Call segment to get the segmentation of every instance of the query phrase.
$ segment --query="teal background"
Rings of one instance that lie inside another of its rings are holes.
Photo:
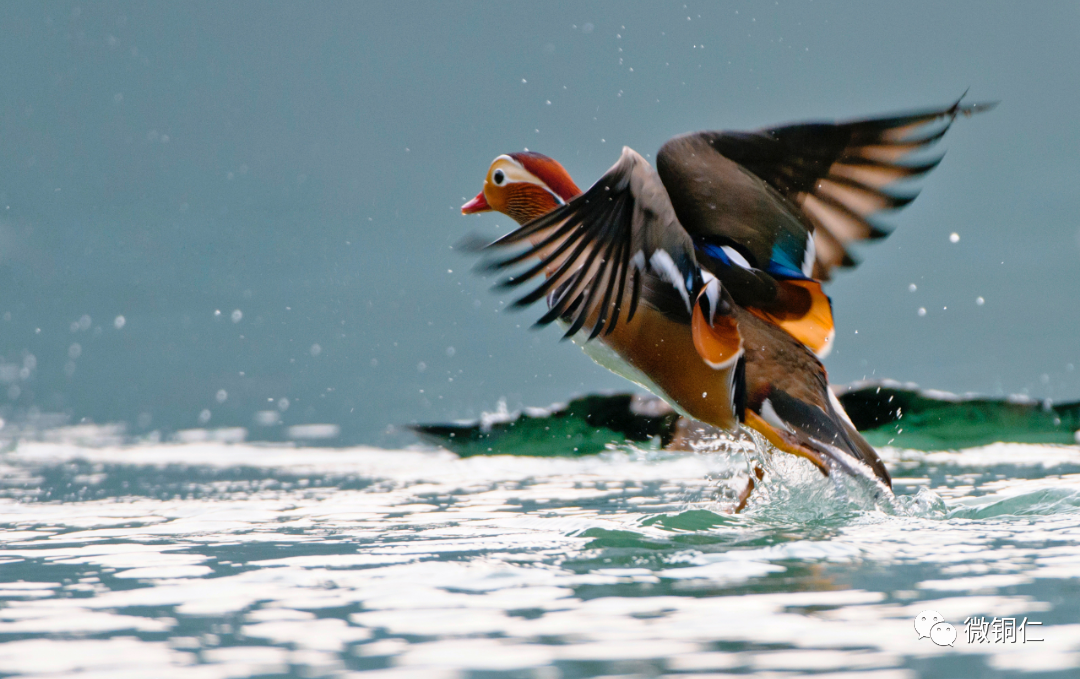
[[[958,122],[942,144],[949,152],[913,206],[885,220],[898,229],[888,240],[860,250],[864,264],[828,286],[837,314],[838,346],[826,363],[834,382],[886,377],[946,391],[1079,399],[1076,292],[1080,287],[1080,137],[1078,133],[1080,4],[1070,3],[421,3],[115,3],[6,2],[0,11],[0,412],[9,421],[62,412],[69,421],[126,422],[131,432],[245,425],[253,438],[280,438],[281,426],[256,424],[258,411],[277,410],[282,423],[329,422],[342,427],[338,443],[407,441],[392,425],[472,416],[498,406],[542,405],[580,393],[627,386],[550,332],[529,332],[536,311],[510,315],[453,245],[469,232],[497,233],[511,225],[500,216],[463,217],[457,208],[476,193],[493,156],[526,147],[558,158],[584,187],[614,162],[623,144],[650,154],[673,134],[696,129],[745,129],[798,120],[844,118],[948,104],[970,87],[969,100],[1001,100],[994,112]]]

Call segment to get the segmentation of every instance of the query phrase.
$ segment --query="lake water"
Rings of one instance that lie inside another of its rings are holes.
[[[0,676],[78,679],[389,676],[535,679],[722,675],[912,677],[1074,676],[1080,655],[1080,448],[1073,441],[1080,410],[1050,407],[1079,400],[1080,166],[1079,10],[1077,3],[793,3],[367,2],[52,0],[0,4]],[[939,423],[938,410],[878,438],[901,499],[878,506],[864,488],[834,485],[792,460],[768,459],[731,441],[692,455],[622,448],[579,459],[509,456],[463,458],[417,445],[408,424],[441,423],[629,387],[549,331],[528,333],[537,313],[512,314],[455,244],[470,232],[502,234],[512,225],[502,215],[461,216],[494,156],[527,148],[558,158],[584,188],[614,163],[624,143],[650,158],[668,137],[695,129],[747,130],[794,121],[847,119],[950,104],[970,86],[969,101],[1001,101],[995,111],[958,122],[935,151],[948,152],[911,206],[882,220],[893,235],[856,252],[862,264],[829,284],[839,333],[827,366],[834,384],[886,378],[956,393],[1030,396],[1024,425],[973,406],[963,421]],[[1011,618],[1045,640],[969,644],[964,620]],[[728,514],[747,472],[747,454],[771,469],[744,514]],[[913,619],[930,608],[959,633],[953,648],[917,635]],[[1018,435],[1030,443],[968,447]]]
[[[795,458],[762,456],[746,443],[724,441],[696,454],[622,449],[577,459],[502,456],[461,459],[442,450],[334,449],[214,442],[109,444],[114,431],[84,427],[54,430],[3,452],[3,499],[0,503],[0,673],[30,677],[346,677],[362,671],[372,677],[694,677],[707,675],[909,677],[1074,676],[1080,659],[1080,447],[1002,443],[946,453],[883,448],[896,480],[897,502],[878,507],[856,486],[835,485]],[[965,620],[1028,619],[1023,639],[969,643]],[[933,609],[957,630],[954,646],[939,646],[915,632],[914,617]],[[743,514],[729,514],[751,458],[770,470]]]

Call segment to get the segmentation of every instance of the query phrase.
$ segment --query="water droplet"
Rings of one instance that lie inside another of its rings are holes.
[[[908,286],[909,293],[910,292],[914,292],[918,289],[917,288],[916,284],[912,283]]]
[[[426,363],[424,362],[419,362],[416,367],[417,371],[421,373],[425,371],[426,371],[427,367]]]
[[[215,398],[218,403],[223,403],[228,399],[228,395],[227,390],[221,389],[216,392]]]
[[[917,312],[920,317],[925,316],[927,312],[925,308],[921,307],[920,307]]]
[[[231,313],[231,319],[233,323],[238,323],[243,319],[243,314],[241,310],[237,309]]]
[[[981,296],[978,296],[975,301],[977,305],[981,306],[985,303],[985,299]]]
[[[954,232],[950,234],[949,238],[950,242],[955,243],[959,242],[960,238],[959,234],[955,232]]]
[[[207,424],[210,420],[212,415],[210,409],[203,409],[198,416],[198,422],[203,425]]]
[[[310,353],[314,358],[320,355],[322,351],[322,348],[317,342],[310,347]]]
[[[272,410],[256,411],[254,419],[256,423],[261,426],[274,426],[280,422],[279,412]]]
[[[119,315],[114,319],[113,326],[118,330],[123,328],[126,324],[126,320],[123,315]]]

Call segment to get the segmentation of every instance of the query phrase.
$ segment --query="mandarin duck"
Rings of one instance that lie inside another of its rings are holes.
[[[461,207],[464,215],[494,210],[512,217],[521,227],[483,247],[490,252],[522,248],[485,264],[491,272],[539,260],[497,286],[508,289],[542,277],[539,285],[513,303],[520,308],[546,297],[548,310],[536,323],[542,326],[558,320],[594,360],[668,401],[680,414],[729,431],[746,424],[783,451],[808,459],[827,476],[834,469],[891,485],[890,475],[875,451],[857,431],[830,389],[821,358],[829,351],[834,334],[831,303],[820,287],[835,268],[856,265],[847,247],[855,241],[881,238],[889,233],[869,219],[874,212],[905,207],[916,195],[885,190],[891,182],[925,176],[942,158],[904,163],[906,157],[936,144],[959,114],[971,115],[993,104],[960,105],[901,115],[836,123],[805,123],[745,132],[694,132],[675,137],[660,147],[654,169],[640,154],[625,146],[618,162],[584,193],[559,162],[529,151],[498,156],[490,166],[481,193]]]

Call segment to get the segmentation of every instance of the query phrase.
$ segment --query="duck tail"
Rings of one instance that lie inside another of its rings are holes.
[[[865,476],[869,473],[891,489],[891,477],[874,449],[856,430],[837,400],[829,392],[828,408],[824,409],[805,402],[775,386],[757,409],[747,410],[747,424],[765,435],[770,442],[786,452],[808,459],[827,475],[836,467],[853,476]]]

